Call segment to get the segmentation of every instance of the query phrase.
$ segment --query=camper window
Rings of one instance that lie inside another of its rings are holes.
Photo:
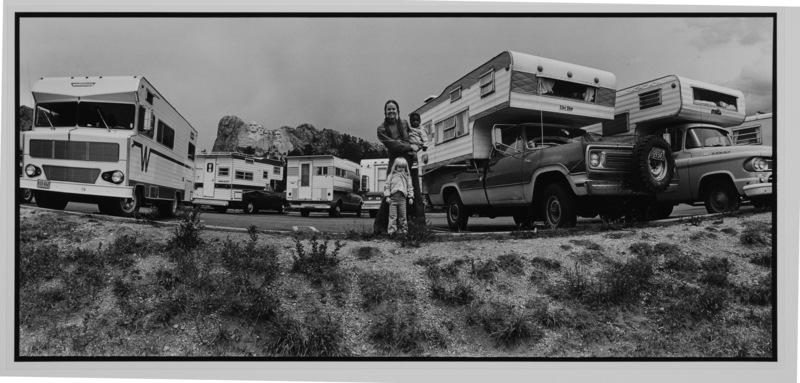
[[[461,86],[458,87],[450,92],[450,101],[451,103],[461,98],[462,90]]]
[[[328,175],[328,167],[317,167],[316,174],[316,175],[320,176],[324,175]]]
[[[717,107],[728,110],[737,111],[737,98],[734,96],[722,93],[699,88],[693,88],[694,104],[712,107]]]
[[[188,153],[188,157],[190,160],[194,160],[195,158],[195,146],[193,143],[189,143]]]
[[[237,171],[235,173],[235,177],[236,179],[252,181],[253,179],[253,173],[251,172]]]
[[[427,133],[429,142],[434,142],[434,131],[432,128],[433,126],[431,121],[427,121],[423,126],[424,131]]]
[[[158,120],[158,129],[157,134],[156,141],[173,150],[174,144],[174,130],[163,122],[164,121]]]
[[[649,91],[639,94],[639,109],[641,110],[657,106],[662,105],[662,88]]]
[[[269,179],[269,171],[263,171],[262,174],[262,178],[265,179]]]
[[[282,174],[281,173],[281,167],[277,166],[274,166],[273,169],[273,174],[278,175]]]
[[[218,170],[218,176],[225,176],[225,177],[229,176],[229,168],[227,167],[219,167]]]
[[[481,97],[485,96],[494,92],[494,70],[492,69],[480,76],[480,95]]]
[[[755,126],[751,127],[737,129],[732,131],[732,135],[735,145],[761,145],[762,141],[761,136],[761,126]]]
[[[140,106],[138,116],[138,132],[142,135],[146,136],[152,139],[153,138],[154,130],[151,128],[155,125],[153,124],[154,114],[152,113],[147,113],[147,108]],[[148,118],[150,118],[149,124],[145,124]]]
[[[538,93],[541,95],[584,101],[593,103],[595,102],[596,88],[590,86],[574,83],[567,81],[553,79],[542,77],[538,77]]]
[[[465,110],[457,114],[437,123],[436,126],[437,135],[441,140],[437,142],[444,142],[467,134],[467,120],[466,122],[467,111]]]

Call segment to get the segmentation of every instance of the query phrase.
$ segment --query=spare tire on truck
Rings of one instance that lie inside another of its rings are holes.
[[[675,163],[670,146],[663,138],[656,136],[644,136],[637,140],[632,153],[633,166],[631,180],[631,186],[633,189],[650,193],[657,193],[662,192],[667,189],[674,175],[675,169]]]

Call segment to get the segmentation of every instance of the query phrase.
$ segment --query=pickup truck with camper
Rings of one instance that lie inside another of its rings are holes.
[[[549,227],[567,227],[576,225],[577,217],[613,216],[620,214],[631,214],[651,204],[657,194],[676,187],[673,177],[674,165],[668,144],[662,139],[652,139],[639,142],[614,138],[606,140],[595,134],[589,134],[580,127],[613,119],[617,77],[609,72],[517,52],[506,51],[447,86],[438,97],[431,98],[415,111],[421,115],[422,125],[429,134],[429,149],[419,154],[422,178],[422,193],[434,207],[444,206],[449,227],[454,230],[464,230],[472,214],[491,217],[512,216],[517,224],[527,226],[540,219]]]
[[[287,200],[289,204],[288,211],[299,211],[302,217],[307,217],[312,212],[328,212],[330,217],[339,217],[342,212],[353,212],[360,218],[362,207],[363,199],[359,193],[360,189],[360,165],[353,162],[330,155],[310,155],[306,156],[287,156]]]
[[[702,202],[709,213],[719,213],[738,209],[743,200],[749,200],[755,207],[762,207],[772,201],[773,164],[772,147],[761,145],[736,145],[726,128],[741,126],[745,119],[744,95],[741,91],[678,76],[670,75],[617,91],[615,121],[602,124],[602,134],[621,136],[632,134],[637,137],[663,137],[669,144],[674,157],[676,172],[679,183],[675,190],[657,195],[657,203],[652,210],[651,218],[664,218],[669,216],[676,205],[680,203],[693,204]],[[587,130],[598,130],[597,126]]]
[[[41,78],[31,87],[35,104],[32,130],[23,132],[23,175],[20,181],[20,188],[34,190],[36,203],[41,207],[61,210],[71,201],[97,204],[100,212],[123,216],[134,216],[144,204],[156,205],[164,216],[174,215],[180,203],[191,203],[195,166],[194,159],[198,133],[174,107],[143,76],[98,76],[94,77],[65,77]]]
[[[283,161],[265,158],[234,152],[214,152],[208,153],[202,152],[197,155],[195,189],[193,200],[193,205],[208,206],[220,213],[224,213],[229,209],[242,209],[245,214],[257,213],[261,210],[274,210],[281,214],[289,204],[281,191],[283,182]]]

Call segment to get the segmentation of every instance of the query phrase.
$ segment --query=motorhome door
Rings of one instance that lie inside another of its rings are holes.
[[[312,167],[310,162],[305,163],[300,163],[300,175],[298,189],[298,199],[303,200],[310,200],[312,195],[311,174],[311,169]]]
[[[377,189],[373,190],[376,191],[382,192],[387,178],[387,171],[388,165],[381,165],[383,166],[378,166],[376,167],[377,175],[376,180],[377,178]]]
[[[203,179],[203,197],[214,197],[215,188],[216,168],[216,158],[206,158],[205,163],[205,167]]]

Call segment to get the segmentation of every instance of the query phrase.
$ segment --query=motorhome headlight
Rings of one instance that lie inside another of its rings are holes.
[[[39,175],[41,174],[41,170],[37,167],[34,165],[30,164],[25,167],[25,171],[26,175],[30,177],[34,177]]]
[[[745,167],[744,165],[745,170],[752,172],[760,172],[769,170],[769,165],[766,159],[762,157],[754,157],[749,160],[745,162]]]
[[[599,153],[595,152],[594,152],[590,154],[590,166],[594,167],[598,167],[600,164],[601,157]]]
[[[123,182],[125,178],[123,173],[121,171],[117,170],[115,171],[110,171],[102,173],[101,177],[103,180],[117,184],[119,184]]]

